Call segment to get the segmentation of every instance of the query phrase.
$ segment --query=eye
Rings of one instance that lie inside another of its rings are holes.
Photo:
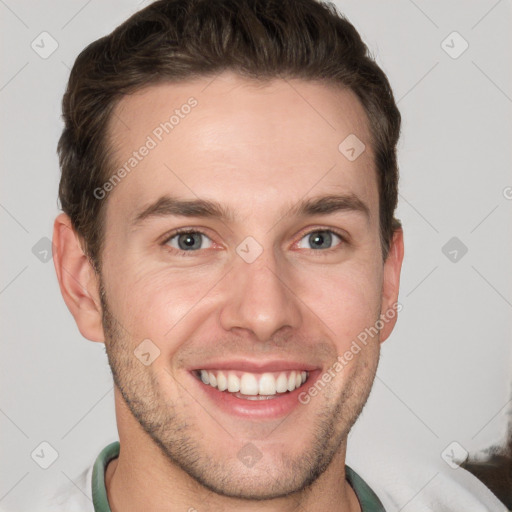
[[[194,251],[211,247],[212,243],[211,239],[201,232],[197,231],[183,231],[175,234],[168,238],[165,244],[170,246],[175,249],[182,251]],[[204,239],[206,239],[206,243],[202,243]]]
[[[303,248],[316,250],[321,249],[329,249],[333,247],[333,242],[338,241],[336,245],[340,245],[343,240],[339,235],[330,230],[316,230],[312,231],[303,237],[299,242],[298,247]],[[310,244],[310,247],[305,246],[304,244]]]

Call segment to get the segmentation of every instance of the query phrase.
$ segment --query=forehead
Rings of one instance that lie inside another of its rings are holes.
[[[121,211],[124,218],[164,194],[188,198],[206,198],[223,202],[247,217],[256,206],[270,215],[274,204],[279,207],[307,196],[326,192],[354,194],[370,204],[378,202],[377,184],[366,114],[361,104],[351,91],[316,82],[278,79],[267,82],[254,82],[230,73],[224,73],[216,77],[205,77],[187,82],[154,85],[123,98],[116,107],[108,130],[115,172],[125,169],[109,196],[108,211]],[[364,147],[364,151],[354,161],[352,147],[358,152]]]

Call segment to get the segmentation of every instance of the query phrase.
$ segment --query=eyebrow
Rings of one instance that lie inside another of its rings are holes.
[[[184,200],[165,195],[134,215],[131,225],[135,228],[152,218],[172,216],[215,218],[227,222],[233,223],[236,217],[233,211],[217,202],[206,199]],[[332,214],[342,211],[348,211],[362,214],[368,221],[370,217],[370,209],[364,202],[351,192],[350,194],[327,195],[299,200],[298,203],[286,209],[281,218],[295,216],[300,217]]]

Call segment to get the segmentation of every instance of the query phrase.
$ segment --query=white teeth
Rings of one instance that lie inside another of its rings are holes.
[[[275,378],[272,374],[268,373],[264,373],[261,377],[259,383],[259,395],[272,395],[276,394],[276,382]]]
[[[227,388],[229,392],[239,392],[240,390],[240,380],[233,372],[229,372],[227,380],[228,384],[228,388]]]
[[[244,373],[240,381],[240,393],[247,395],[258,395],[258,382],[256,378],[253,374],[248,373]],[[264,394],[261,391],[260,394]]]
[[[222,391],[226,390],[228,386],[227,379],[225,375],[221,370],[217,374],[217,386],[220,391]]]
[[[237,396],[239,398],[243,398],[243,399],[255,401],[256,400],[266,400],[274,398],[274,396],[262,395],[246,395],[238,396],[242,394],[236,392],[235,396]]]
[[[288,378],[287,387],[288,391],[292,391],[295,389],[296,379],[296,375],[295,371],[292,371],[289,376]]]
[[[238,393],[245,396],[270,397],[274,395],[293,391],[305,383],[308,377],[308,372],[304,371],[297,371],[256,374],[245,372],[210,370],[200,370],[199,373],[201,379],[204,384],[209,385],[222,391],[226,390],[232,393]]]
[[[277,379],[276,382],[276,392],[279,393],[283,393],[287,391],[288,384],[288,380],[285,373],[281,373]]]

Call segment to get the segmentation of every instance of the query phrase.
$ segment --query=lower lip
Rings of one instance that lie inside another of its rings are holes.
[[[309,377],[303,385],[291,392],[273,395],[273,398],[257,400],[239,398],[234,394],[227,391],[220,391],[216,388],[205,384],[194,375],[191,376],[200,388],[217,407],[230,414],[247,419],[272,419],[282,417],[288,415],[299,406],[303,405],[299,400],[299,395],[307,390],[314,382],[320,373],[320,370],[309,371]]]

